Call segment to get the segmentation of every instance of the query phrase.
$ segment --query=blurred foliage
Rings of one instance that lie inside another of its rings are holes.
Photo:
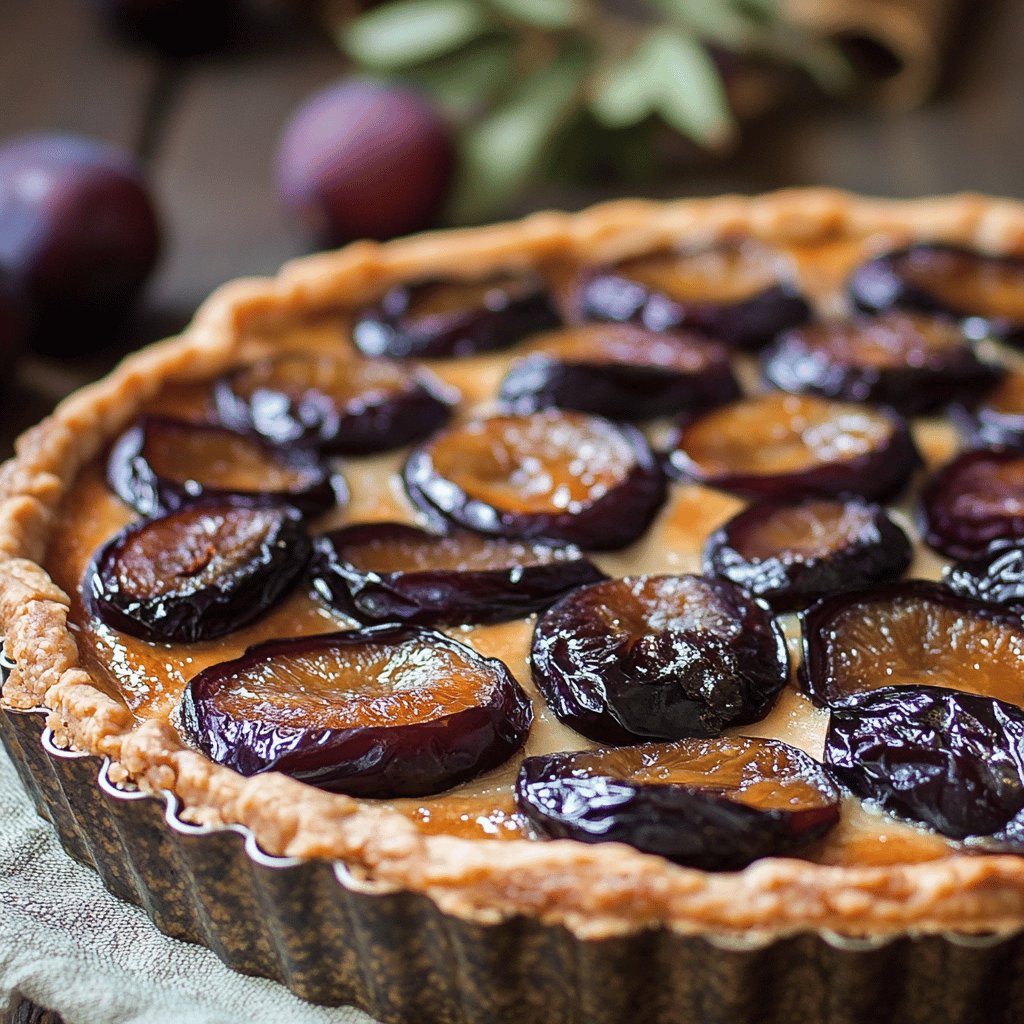
[[[359,67],[374,74],[411,81],[430,91],[458,125],[463,160],[452,213],[459,220],[475,220],[506,208],[525,187],[547,172],[608,173],[634,179],[657,164],[657,134],[668,128],[704,150],[726,149],[736,136],[736,116],[730,98],[730,78],[737,68],[736,56],[802,68],[829,92],[846,89],[849,70],[836,51],[786,21],[776,0],[393,0],[373,5],[336,25],[339,44]]]

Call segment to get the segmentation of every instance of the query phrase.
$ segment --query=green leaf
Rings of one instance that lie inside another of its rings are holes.
[[[491,5],[511,19],[533,25],[543,29],[556,29],[569,27],[576,21],[580,13],[578,0],[490,0]]]
[[[657,106],[659,88],[656,64],[658,58],[650,36],[634,53],[607,67],[596,76],[591,86],[590,109],[599,123],[609,128],[620,128],[639,122],[651,114]]]
[[[457,184],[451,215],[458,221],[477,220],[505,208],[537,173],[552,137],[577,108],[586,61],[577,49],[564,53],[547,67],[528,78],[504,104],[468,130],[463,136],[461,179]]]
[[[507,92],[514,70],[514,46],[510,39],[503,37],[479,39],[456,52],[418,66],[407,73],[408,77],[428,90],[457,118],[465,118],[485,107],[498,96]]]
[[[732,0],[654,0],[655,5],[661,10],[665,18],[685,31],[716,42],[739,48],[744,48],[750,35],[751,25],[739,4]]]
[[[352,58],[362,65],[381,70],[401,68],[445,54],[469,42],[487,30],[491,23],[481,5],[469,0],[398,0],[372,9],[354,20],[341,32],[340,43]]]

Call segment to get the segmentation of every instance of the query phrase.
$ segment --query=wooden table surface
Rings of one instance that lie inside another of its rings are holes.
[[[22,132],[59,129],[97,136],[133,149],[147,161],[166,229],[167,252],[143,304],[106,353],[81,360],[23,359],[6,396],[0,432],[0,455],[6,454],[15,435],[47,413],[58,398],[108,369],[124,350],[180,329],[203,297],[217,284],[239,275],[271,273],[285,260],[306,250],[306,241],[290,227],[274,198],[271,168],[276,139],[288,114],[305,95],[345,73],[344,63],[328,38],[303,16],[270,12],[232,51],[190,63],[172,63],[113,40],[84,0],[0,0],[0,140]],[[647,195],[664,197],[735,190],[753,192],[785,186],[826,184],[878,195],[911,196],[968,189],[1024,198],[1024,3],[971,0],[951,58],[947,80],[937,100],[918,112],[885,118],[868,111],[810,100],[747,125],[741,147],[726,160],[705,163],[646,188]],[[596,184],[572,191],[557,187],[535,193],[516,213],[546,206],[577,208],[616,193]],[[8,1020],[53,1022],[40,1008],[24,1003]]]

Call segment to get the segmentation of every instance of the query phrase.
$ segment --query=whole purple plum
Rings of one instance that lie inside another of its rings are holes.
[[[355,79],[334,84],[308,99],[291,118],[280,140],[276,164],[278,191],[285,206],[323,243],[334,244],[362,237],[384,239],[423,229],[434,223],[447,196],[455,164],[455,151],[449,127],[427,99],[410,88]]]

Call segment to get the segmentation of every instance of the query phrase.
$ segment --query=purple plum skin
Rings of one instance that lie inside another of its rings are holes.
[[[558,719],[594,741],[628,746],[642,741],[718,736],[725,727],[759,721],[769,711],[789,677],[789,660],[784,638],[767,605],[726,580],[701,579],[702,585],[742,631],[730,640],[712,630],[670,629],[648,632],[637,638],[610,633],[600,608],[615,608],[616,591],[627,581],[610,580],[571,591],[537,620],[533,636],[531,660],[533,681]]]
[[[229,491],[203,486],[195,480],[179,482],[159,475],[145,458],[146,435],[167,425],[175,429],[184,425],[190,429],[231,434],[237,433],[219,425],[203,423],[190,423],[166,417],[149,415],[141,418],[114,443],[107,464],[107,483],[114,492],[143,516],[152,516],[178,509],[202,499],[247,502],[266,502],[291,505],[305,515],[313,517],[347,501],[347,487],[342,476],[329,470],[314,454],[300,448],[267,446],[268,458],[280,458],[311,475],[309,484],[300,490],[283,492]]]
[[[348,728],[277,726],[257,720],[241,720],[217,705],[218,683],[224,672],[298,649],[312,651],[325,645],[356,648],[367,640],[396,642],[419,637],[425,642],[455,642],[429,630],[394,624],[362,630],[270,641],[250,647],[239,659],[206,668],[188,683],[180,707],[180,724],[186,737],[213,760],[248,776],[274,770],[323,789],[364,798],[392,798],[422,796],[441,792],[501,764],[524,744],[534,717],[529,699],[501,661],[474,656],[487,663],[500,679],[492,701],[425,722]]]
[[[873,506],[871,527],[854,544],[847,544],[824,557],[783,557],[749,558],[743,550],[745,532],[760,525],[778,510],[793,505],[790,501],[775,499],[752,503],[709,536],[704,548],[704,568],[707,573],[727,579],[766,601],[778,612],[798,609],[828,594],[897,579],[909,568],[913,553],[911,542],[903,531],[888,515],[882,506]],[[848,499],[860,506],[870,505],[859,499]]]
[[[578,287],[576,304],[583,319],[639,324],[653,331],[662,332],[681,328],[691,330],[740,350],[757,350],[787,328],[806,322],[810,316],[810,308],[805,299],[785,284],[775,284],[737,303],[693,302],[681,303],[611,269],[602,269],[587,275]]]
[[[338,244],[360,238],[385,239],[433,226],[447,197],[456,162],[451,129],[426,98],[410,88],[353,78],[335,84],[311,96],[293,115],[281,136],[276,159],[277,188],[284,206],[323,244]]]
[[[955,839],[999,833],[1024,807],[1024,712],[1013,705],[991,698],[938,687],[894,686],[857,695],[856,699],[832,710],[824,758],[838,779],[859,797],[874,800],[893,813],[930,826],[944,835]]]
[[[702,373],[688,374],[664,367],[626,364],[565,361],[537,353],[515,363],[503,381],[499,397],[505,406],[518,413],[528,413],[551,407],[576,410],[617,420],[644,420],[717,405],[740,397],[740,388],[728,364],[712,365]]]
[[[431,282],[420,285],[398,285],[389,290],[376,305],[363,310],[358,316],[353,329],[353,339],[357,348],[367,357],[411,358],[460,358],[478,353],[506,349],[528,335],[558,327],[561,321],[546,291],[541,286],[520,296],[509,296],[506,302],[496,307],[479,306],[413,318],[408,314],[418,287],[427,287]]]
[[[998,605],[1017,615],[1024,616],[1024,542],[1013,543],[997,541],[982,555],[975,558],[962,560],[948,568],[943,580],[944,584],[961,596]]]
[[[161,247],[161,234],[154,205],[134,159],[116,147],[69,135],[32,135],[11,140],[0,149],[0,268],[11,274],[24,292],[33,326],[33,342],[40,350],[53,354],[75,354],[110,343],[108,333],[131,306],[156,265]]]
[[[156,597],[140,597],[122,588],[118,582],[117,561],[127,541],[153,524],[151,519],[130,524],[100,548],[87,570],[80,588],[88,611],[111,628],[153,643],[194,643],[225,636],[258,619],[283,599],[305,571],[312,545],[296,510],[283,506],[277,525],[269,530],[256,558],[227,576],[193,591],[186,588],[171,589]],[[222,510],[224,506],[210,505],[211,510]]]
[[[517,805],[536,832],[548,839],[571,839],[589,843],[622,842],[644,852],[659,855],[686,866],[711,871],[738,870],[763,857],[782,855],[827,833],[839,820],[840,794],[824,769],[801,751],[790,755],[807,763],[805,770],[815,774],[822,789],[832,791],[835,799],[826,807],[791,811],[756,808],[696,787],[674,784],[646,784],[600,775],[582,778],[571,774],[572,755],[559,753],[525,758],[516,783]]]
[[[381,574],[361,569],[345,558],[345,550],[373,538],[411,545],[434,536],[416,527],[400,523],[356,524],[316,538],[311,573],[314,589],[335,608],[365,624],[400,622],[427,626],[494,623],[526,617],[547,607],[568,591],[606,577],[586,558],[525,566],[511,574],[510,569],[474,570],[421,570]]]

